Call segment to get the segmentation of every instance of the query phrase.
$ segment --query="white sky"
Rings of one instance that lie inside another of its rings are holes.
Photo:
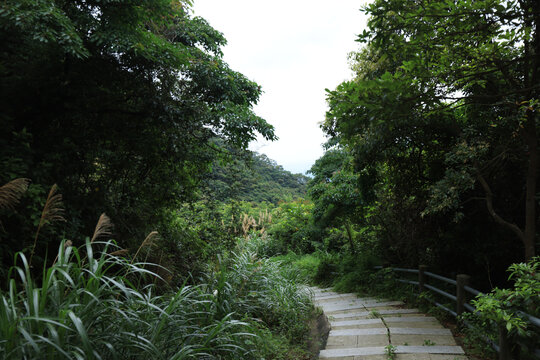
[[[256,113],[274,126],[279,140],[272,142],[259,142],[251,144],[250,149],[263,153],[293,173],[304,173],[324,153],[321,146],[326,140],[318,125],[324,120],[326,108],[325,88],[333,89],[341,82],[352,76],[347,63],[347,54],[358,49],[360,45],[353,40],[366,28],[366,18],[359,10],[366,0],[194,0],[194,15],[203,17],[216,29],[224,34],[229,44],[224,48],[224,59],[234,71],[238,71],[262,86],[264,93],[255,109]]]

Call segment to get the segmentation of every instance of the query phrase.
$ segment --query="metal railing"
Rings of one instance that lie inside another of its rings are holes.
[[[456,317],[467,311],[474,313],[478,310],[467,301],[467,293],[476,296],[484,293],[469,286],[470,276],[463,274],[458,274],[455,280],[427,271],[427,267],[421,264],[418,269],[396,268],[389,268],[391,271],[409,273],[418,275],[418,281],[403,279],[396,279],[397,281],[418,287],[418,295],[424,293],[427,289],[456,303],[455,311],[440,303],[427,297],[425,299],[445,311]],[[498,344],[493,341],[484,335],[483,338],[499,355],[499,360],[511,360],[510,347],[510,342],[508,338],[508,334],[505,327],[498,325],[499,334],[498,335]],[[456,287],[455,295],[427,283],[427,277],[441,281]],[[519,314],[527,319],[533,325],[540,328],[540,319],[532,315],[520,311]],[[535,354],[540,360],[540,348],[535,350]],[[473,326],[465,320],[464,324],[470,328]],[[375,269],[383,269],[383,266],[376,266]]]

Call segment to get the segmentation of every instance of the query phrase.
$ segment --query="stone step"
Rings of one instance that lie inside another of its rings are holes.
[[[329,302],[334,302],[357,301],[362,301],[366,302],[368,301],[373,302],[378,300],[375,298],[368,298],[370,297],[363,298],[359,298],[354,294],[337,294],[335,295],[314,296],[314,301],[318,303]]]
[[[315,303],[322,305],[334,305],[347,304],[351,305],[360,304],[371,304],[375,303],[388,302],[385,298],[380,300],[372,298],[360,298],[354,297],[348,296],[350,297],[336,297],[328,298],[326,297],[321,300],[315,297]]]
[[[350,357],[377,355],[386,355],[387,351],[385,347],[381,346],[374,347],[352,348],[321,350],[318,359],[344,359]],[[416,354],[420,355],[423,354],[446,355],[463,355],[464,353],[463,349],[459,346],[405,346],[399,345],[394,348],[394,354]],[[419,356],[417,359],[429,358]]]
[[[373,312],[369,311],[364,311],[360,310],[355,312],[353,311],[346,313],[339,313],[328,315],[329,320],[348,319],[357,319],[369,317],[373,317]],[[412,316],[416,316],[420,313],[418,309],[387,309],[385,310],[378,310],[375,312],[379,315],[391,315]]]
[[[398,306],[403,305],[403,302],[399,301],[388,301],[386,302],[360,302],[351,304],[345,303],[340,303],[332,304],[334,303],[326,304],[321,304],[322,309],[325,313],[342,312],[351,312],[357,310],[375,309],[379,307],[383,307]]]
[[[412,328],[390,327],[388,329],[384,326],[380,328],[364,329],[351,329],[335,330],[331,330],[329,336],[350,336],[369,335],[373,335],[386,334],[390,331],[390,335],[437,335],[452,335],[452,333],[449,329],[443,328],[439,329],[429,328]]]
[[[324,292],[322,293],[314,293],[316,299],[325,298],[331,298],[338,297],[336,298],[343,297],[357,297],[357,295],[353,293],[342,293],[328,292]]]
[[[394,354],[392,358],[396,360],[466,360],[463,349],[457,345],[451,331],[443,327],[435,318],[419,313],[418,309],[404,309],[402,301],[390,301],[382,299],[366,298],[359,298],[352,294],[339,294],[329,291],[322,292],[317,291],[314,297],[316,303],[324,312],[328,318],[331,326],[325,349],[320,352],[320,359],[331,360],[388,360],[390,348]]]
[[[356,320],[336,321],[330,320],[330,324],[332,329],[336,329],[353,328],[351,327],[361,328],[384,327],[384,324],[380,318],[373,319],[364,319]]]
[[[433,317],[420,316],[418,317],[395,317],[383,318],[385,323],[390,326],[396,327],[437,328],[442,328],[442,325]],[[330,322],[332,329],[359,328],[368,328],[384,326],[383,320],[378,318],[374,319],[340,320],[342,321],[330,320]]]

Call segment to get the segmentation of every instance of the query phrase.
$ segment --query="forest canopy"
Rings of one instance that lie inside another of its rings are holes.
[[[0,181],[3,185],[16,178],[28,178],[32,182],[16,214],[10,212],[1,235],[2,257],[28,247],[31,240],[21,234],[32,233],[47,193],[54,183],[62,194],[66,221],[62,228],[67,237],[91,232],[100,213],[105,212],[114,220],[116,239],[141,238],[163,220],[166,209],[193,198],[201,179],[218,157],[227,157],[228,149],[243,148],[259,134],[265,139],[275,140],[274,128],[252,111],[261,93],[260,86],[232,69],[223,61],[221,49],[226,43],[225,38],[202,18],[193,16],[188,1],[166,0],[139,1],[127,0],[101,1],[9,0],[2,3],[0,10],[0,105],[2,109],[0,117]],[[216,146],[216,139],[221,139],[223,146]],[[43,241],[47,243],[47,233],[42,233]],[[27,222],[27,216],[34,216],[34,221]]]
[[[500,266],[499,275],[512,262],[534,257],[538,244],[537,230],[538,139],[538,106],[540,99],[540,4],[536,1],[383,1],[375,0],[364,7],[369,18],[368,29],[357,37],[363,48],[349,56],[354,76],[327,93],[329,108],[322,128],[329,137],[327,153],[312,168],[315,180],[309,190],[315,201],[315,214],[333,226],[349,222],[360,232],[357,240],[378,248],[381,255],[391,263],[415,266],[422,263],[445,269],[468,272],[479,267],[487,268]],[[352,210],[344,214],[337,210],[348,207]],[[348,187],[350,196],[341,196]]]

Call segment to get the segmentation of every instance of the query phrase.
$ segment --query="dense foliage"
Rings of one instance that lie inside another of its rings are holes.
[[[540,340],[540,330],[538,326],[533,325],[531,316],[538,318],[540,314],[540,274],[538,270],[540,266],[539,258],[535,257],[527,263],[516,263],[507,268],[510,273],[509,280],[513,281],[513,286],[507,289],[495,288],[490,292],[485,294],[479,294],[472,302],[477,311],[473,313],[467,313],[462,316],[470,327],[467,332],[471,344],[483,342],[482,337],[487,338],[496,343],[500,331],[505,333],[510,340],[509,350],[514,358],[525,359],[536,359],[538,354],[536,349]]]
[[[259,203],[266,202],[274,204],[286,199],[290,200],[305,196],[309,178],[301,174],[294,174],[285,170],[273,160],[262,154],[248,151],[237,153],[233,161],[225,164],[215,163],[206,182],[213,198],[222,201],[234,200]]]
[[[307,291],[297,285],[295,273],[279,267],[279,263],[258,259],[255,253],[242,252],[208,272],[197,286],[184,285],[173,293],[158,295],[153,283],[160,277],[149,269],[153,265],[124,259],[113,242],[100,243],[87,240],[86,245],[77,249],[65,242],[61,242],[55,264],[44,269],[40,281],[31,274],[27,258],[22,254],[17,255],[18,266],[11,269],[8,292],[0,292],[0,359],[24,358],[63,359],[145,359],[149,356],[159,359],[217,358],[222,359],[281,359],[289,350],[289,340],[300,342],[304,340],[306,325],[312,310],[311,300]]]
[[[505,284],[504,270],[513,262],[534,257],[538,244],[537,215],[538,150],[537,145],[540,60],[540,4],[536,1],[421,1],[409,2],[380,0],[366,5],[364,10],[370,17],[367,29],[358,39],[365,47],[350,56],[354,78],[344,82],[328,93],[329,110],[322,128],[329,137],[328,151],[312,168],[314,179],[309,185],[309,192],[315,203],[314,216],[324,223],[323,237],[329,238],[336,228],[350,240],[339,248],[344,251],[353,251],[360,243],[372,244],[367,248],[384,261],[409,267],[426,264],[436,271],[475,274],[474,281],[480,286],[489,286],[489,281]]]
[[[540,2],[532,0],[490,0],[424,1],[376,0],[365,6],[370,28],[357,38],[364,46],[349,57],[354,76],[327,93],[328,109],[322,128],[328,137],[325,154],[310,168],[312,178],[288,172],[266,156],[247,151],[248,142],[259,136],[274,140],[273,127],[252,112],[262,88],[225,64],[221,51],[226,39],[203,19],[192,15],[189,0],[134,1],[130,0],[6,0],[0,6],[0,168],[0,291],[0,357],[135,358],[152,356],[158,358],[214,357],[219,358],[301,358],[304,354],[287,354],[290,345],[278,345],[284,339],[303,342],[311,306],[306,294],[297,286],[298,277],[349,291],[364,291],[396,295],[392,271],[373,272],[373,265],[385,263],[413,268],[423,263],[436,273],[471,273],[474,287],[486,288],[515,281],[514,289],[496,290],[475,300],[481,314],[468,320],[487,326],[493,321],[531,347],[539,335],[526,327],[522,310],[538,315],[538,191],[538,107],[540,103]],[[524,259],[530,263],[512,265],[510,281],[504,274],[508,265]],[[274,256],[301,269],[292,272]],[[103,211],[92,238],[85,238]]]
[[[1,247],[1,264],[9,264],[15,251],[26,249],[32,244],[22,234],[31,234],[37,224],[27,221],[27,214],[39,214],[44,195],[55,182],[63,196],[67,220],[60,228],[68,237],[76,238],[75,234],[90,232],[96,217],[105,210],[115,224],[115,237],[124,244],[136,247],[132,241],[158,226],[162,229],[168,227],[166,213],[180,202],[193,198],[201,178],[209,171],[211,163],[222,153],[215,144],[217,137],[230,148],[244,148],[258,133],[267,139],[274,139],[273,128],[252,112],[261,92],[260,87],[241,74],[230,69],[222,58],[221,48],[226,42],[222,34],[212,28],[204,19],[192,16],[189,3],[173,0],[145,1],[96,1],[19,0],[2,2],[0,6],[0,109],[0,147],[1,185],[16,178],[28,178],[33,181],[19,208],[21,214],[4,212]],[[48,243],[58,238],[50,233],[41,233],[36,257],[44,258]]]

